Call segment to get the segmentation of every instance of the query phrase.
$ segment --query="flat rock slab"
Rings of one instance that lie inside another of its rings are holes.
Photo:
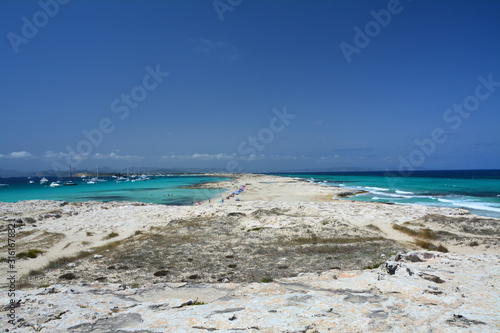
[[[500,329],[500,257],[496,255],[462,255],[431,252],[417,252],[409,255],[392,256],[388,262],[395,270],[389,273],[385,265],[372,270],[342,272],[337,270],[307,274],[268,283],[169,284],[165,283],[132,288],[118,284],[56,285],[46,288],[18,291],[20,305],[16,310],[15,327],[8,323],[6,307],[2,309],[2,331],[29,332],[39,331],[46,332],[222,332],[246,331],[251,332],[492,332]],[[5,306],[9,301],[5,291],[0,300]],[[440,279],[426,279],[429,275]],[[414,260],[417,255],[422,260]]]

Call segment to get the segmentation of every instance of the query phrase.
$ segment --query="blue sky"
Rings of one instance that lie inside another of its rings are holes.
[[[0,70],[1,114],[0,169],[34,170],[57,168],[133,167],[215,167],[235,171],[320,170],[329,168],[398,169],[473,169],[500,168],[500,1],[238,1],[65,1],[47,0],[35,1],[9,0],[0,2],[1,62]]]

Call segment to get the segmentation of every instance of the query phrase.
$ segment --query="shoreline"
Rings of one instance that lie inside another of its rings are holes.
[[[242,174],[222,182],[206,183],[205,187],[226,187],[225,196],[233,191],[234,184],[247,186],[238,196],[222,203],[204,201],[201,205],[172,206],[134,202],[88,202],[28,201],[13,203],[0,203],[2,247],[0,257],[4,257],[8,222],[16,225],[17,253],[33,249],[41,251],[35,258],[17,259],[17,281],[23,299],[30,298],[48,299],[52,293],[42,291],[54,289],[54,295],[70,288],[81,290],[85,302],[91,302],[92,290],[105,289],[107,294],[97,297],[110,302],[117,302],[116,286],[125,286],[123,290],[137,300],[154,290],[168,291],[161,301],[173,304],[179,300],[180,304],[198,298],[205,310],[219,308],[224,301],[219,290],[232,290],[237,293],[251,287],[253,297],[264,303],[269,301],[268,289],[281,290],[280,297],[293,297],[293,292],[286,287],[291,283],[311,284],[306,294],[314,293],[320,300],[317,288],[325,278],[333,284],[332,276],[351,276],[358,280],[360,290],[371,290],[367,283],[377,274],[385,277],[388,273],[384,265],[399,252],[419,251],[418,256],[433,255],[421,263],[410,261],[410,269],[438,275],[450,284],[444,286],[467,284],[469,290],[482,288],[451,278],[446,261],[469,261],[470,267],[454,266],[453,271],[466,273],[474,265],[474,275],[498,279],[500,255],[500,219],[477,216],[461,209],[410,205],[390,205],[381,203],[331,199],[347,189],[326,186],[286,177],[266,175]],[[95,322],[109,316],[104,310],[94,319],[85,318],[86,308],[77,308],[62,300],[57,308],[69,307],[72,313],[82,313],[80,324]],[[416,295],[425,291],[418,275],[405,275],[401,271],[399,278],[415,286],[412,292]],[[65,320],[38,323],[51,331],[68,329],[72,322]],[[179,327],[190,330],[195,326],[222,329],[229,326],[195,324],[187,328],[178,323]],[[193,321],[200,319],[203,315],[190,314],[169,305],[170,311],[181,311]],[[160,301],[157,296],[144,298],[144,304],[152,305]],[[0,262],[1,280],[6,281],[6,262]],[[122,308],[119,313],[136,316],[133,308]],[[458,297],[446,286],[445,297]],[[426,261],[432,262],[434,271],[424,269]],[[353,304],[370,310],[370,302]],[[447,314],[448,303],[436,300]],[[152,330],[155,326],[141,313],[142,318]],[[426,253],[425,248],[446,250],[450,253],[431,251]],[[416,297],[414,307],[425,305]],[[22,306],[30,313],[32,305],[26,303]],[[55,310],[44,309],[44,314],[53,315]],[[26,320],[36,321],[34,311]],[[288,322],[287,329],[300,327]],[[249,299],[237,296],[235,302]],[[344,284],[334,288],[352,288]],[[472,302],[472,297],[460,302]],[[491,318],[480,321],[492,323]],[[348,291],[343,296],[353,297]],[[196,289],[200,294],[189,293]],[[69,301],[73,296],[65,294]]]

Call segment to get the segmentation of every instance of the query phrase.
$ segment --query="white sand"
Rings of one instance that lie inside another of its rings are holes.
[[[336,187],[324,186],[297,179],[265,175],[246,174],[237,176],[236,180],[212,184],[207,186],[228,188],[225,197],[235,190],[235,185],[246,185],[246,190],[237,196],[241,201],[236,201],[236,196],[219,204],[216,198],[199,206],[170,206],[124,202],[103,203],[99,202],[72,203],[61,206],[61,202],[45,201],[29,201],[14,203],[0,203],[0,214],[4,219],[4,223],[20,218],[31,217],[37,220],[39,216],[55,210],[63,213],[61,218],[47,218],[36,222],[36,227],[28,224],[17,229],[18,234],[24,231],[42,231],[64,234],[63,238],[48,249],[44,254],[33,260],[19,262],[18,272],[22,275],[45,266],[51,261],[63,256],[71,256],[83,250],[88,250],[106,243],[128,237],[139,230],[144,230],[153,226],[164,225],[174,219],[186,219],[203,216],[208,217],[226,216],[228,212],[237,211],[249,213],[257,209],[269,209],[276,208],[305,213],[313,220],[328,217],[334,217],[342,222],[362,227],[373,224],[385,233],[384,237],[402,242],[413,242],[413,238],[392,228],[393,223],[399,224],[431,214],[461,217],[470,215],[464,209],[457,209],[410,205],[391,205],[334,199],[336,194],[347,191]],[[499,253],[498,247],[470,247],[465,244],[450,247],[451,251],[458,253]],[[285,227],[296,222],[277,216],[266,220],[268,224],[277,227]],[[37,242],[29,236],[16,245],[18,252],[32,247],[30,241]],[[248,219],[244,221],[251,227],[258,226],[258,221]],[[112,231],[120,236],[107,240],[103,238]],[[1,232],[1,244],[7,244],[6,232]],[[3,268],[0,279],[4,280],[6,272]],[[40,237],[35,233],[33,237]],[[6,252],[5,245],[2,251]]]

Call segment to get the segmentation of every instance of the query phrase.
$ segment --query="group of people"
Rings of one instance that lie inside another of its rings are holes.
[[[222,199],[217,202],[220,203],[224,203],[224,200],[228,200],[238,195],[246,189],[245,185],[239,185],[241,186],[235,185],[234,185],[236,188],[237,189],[224,198],[225,197],[220,198]],[[200,202],[196,200],[192,200],[192,204],[201,205],[201,203]],[[240,200],[237,196],[235,200],[236,201],[240,201]],[[208,202],[211,203],[211,199],[209,197]]]
[[[240,185],[242,186],[235,185],[236,188],[238,188],[229,195],[224,198],[224,197],[219,200],[218,203],[224,203],[224,201],[225,199],[228,200],[238,195],[245,190],[245,185]],[[239,201],[240,201],[240,199],[238,197],[234,200]]]

